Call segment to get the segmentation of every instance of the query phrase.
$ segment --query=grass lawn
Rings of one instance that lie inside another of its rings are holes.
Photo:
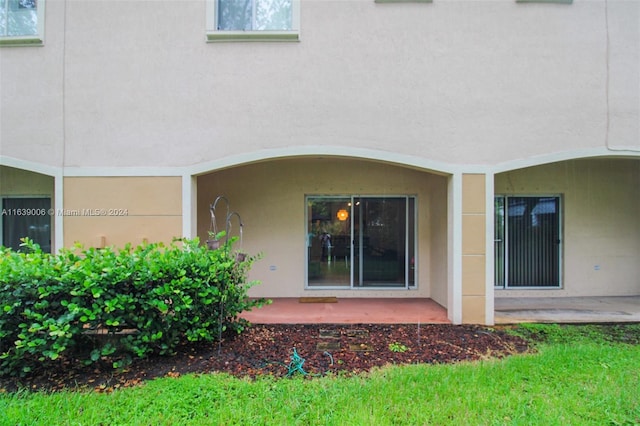
[[[357,377],[324,377],[311,380],[263,378],[255,381],[243,380],[223,375],[188,376],[155,380],[138,387],[118,390],[108,394],[83,391],[40,393],[21,392],[0,394],[0,425],[230,425],[234,424],[369,425],[443,425],[640,425],[640,324],[616,327],[624,337],[631,335],[633,344],[611,342],[611,331],[594,326],[562,327],[555,325],[529,325],[514,330],[530,338],[541,339],[537,353],[481,362],[452,365],[415,365],[390,367]]]

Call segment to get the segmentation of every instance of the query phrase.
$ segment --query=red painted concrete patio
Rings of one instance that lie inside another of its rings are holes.
[[[240,315],[254,324],[290,324],[315,323],[319,324],[396,323],[424,323],[449,324],[446,309],[429,298],[385,298],[381,299],[365,298],[337,298],[337,303],[301,303],[299,298],[274,298],[272,304]],[[614,297],[531,298],[495,298],[495,324],[507,324],[526,322],[585,323],[640,322],[640,296],[620,296]]]
[[[243,313],[242,317],[255,324],[342,324],[375,323],[380,324],[415,323],[435,323],[446,324],[450,323],[446,309],[430,299],[424,298],[375,298],[338,298],[336,303],[303,303],[297,298],[274,298],[272,304]]]

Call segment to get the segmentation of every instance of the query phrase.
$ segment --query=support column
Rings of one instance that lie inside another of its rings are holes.
[[[488,315],[487,297],[491,297],[487,290],[487,271],[486,267],[487,255],[487,180],[485,174],[462,174],[462,251],[461,255],[462,271],[462,323],[485,324],[491,324],[493,320],[492,315]]]
[[[448,319],[454,324],[461,324],[463,320],[462,313],[462,267],[461,263],[462,243],[462,176],[459,172],[450,176],[448,184],[448,290],[447,305]]]
[[[182,236],[186,238],[192,239],[197,236],[197,177],[186,174],[182,176]]]
[[[54,175],[54,195],[52,205],[54,217],[54,238],[52,250],[52,253],[56,253],[64,247],[65,240],[64,239],[64,215],[56,213],[64,209],[64,179],[62,171]]]

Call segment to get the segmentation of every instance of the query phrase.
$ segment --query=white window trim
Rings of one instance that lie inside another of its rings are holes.
[[[300,0],[292,0],[292,30],[284,31],[262,31],[258,30],[250,31],[238,31],[218,30],[216,25],[217,19],[217,9],[216,11],[217,0],[206,0],[206,42],[227,42],[260,41],[283,42],[291,41],[295,42],[299,41],[300,30]]]
[[[434,1],[432,0],[374,0],[375,3],[431,3]]]
[[[7,46],[7,47],[32,46],[42,46],[44,42],[45,12],[46,0],[38,0],[37,15],[38,22],[37,25],[37,34],[33,35],[17,36],[4,36],[0,35],[0,47]]]
[[[516,0],[516,3],[547,3],[566,4],[572,4],[574,0]]]

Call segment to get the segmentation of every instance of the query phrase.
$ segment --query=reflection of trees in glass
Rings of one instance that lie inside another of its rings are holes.
[[[331,203],[326,201],[317,201],[311,200],[313,201],[309,201],[309,206],[311,207],[312,217],[312,221],[319,220],[325,221],[330,220],[331,212]]]
[[[19,7],[21,8],[36,9],[37,5],[37,1],[35,0],[19,0]]]
[[[243,30],[247,31],[256,30],[291,30],[292,26],[291,20],[292,4],[292,0],[218,0],[218,30]]]
[[[399,252],[403,251],[405,238],[404,228],[405,218],[405,200],[392,198],[388,199],[383,198],[379,199],[367,200],[366,205],[365,218],[366,234],[370,239],[371,244],[379,247],[390,248],[394,248]]]
[[[14,36],[37,35],[37,0],[0,0],[0,36]]]
[[[223,30],[251,30],[252,0],[218,0],[218,29]]]
[[[347,223],[339,221],[335,215],[335,214],[340,208],[344,208],[348,200],[325,199],[321,200],[309,200],[309,206],[311,207],[310,228],[312,233],[319,235],[322,233],[327,233],[333,236],[345,234]]]

